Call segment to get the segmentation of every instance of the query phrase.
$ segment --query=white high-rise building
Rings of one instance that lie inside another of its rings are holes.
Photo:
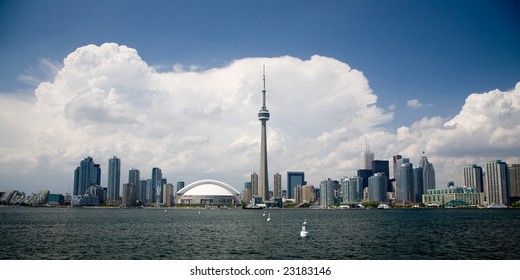
[[[485,183],[485,194],[486,200],[488,205],[507,205],[509,198],[508,173],[507,164],[500,160],[496,160],[486,164]]]
[[[361,153],[361,169],[372,169],[372,161],[374,161],[375,155],[374,157],[374,153],[369,150],[369,147],[367,142],[366,146],[366,150],[365,151]]]

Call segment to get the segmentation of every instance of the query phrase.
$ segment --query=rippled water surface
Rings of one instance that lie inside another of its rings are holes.
[[[520,247],[520,210],[512,209],[434,209],[346,210],[278,209],[269,210],[272,220],[267,222],[262,210],[222,209],[197,209],[157,209],[49,208],[14,208],[0,207],[0,259],[96,259],[100,260],[111,259],[273,259],[482,259],[520,259],[516,249]],[[299,235],[304,218],[308,220],[311,237],[302,239]]]

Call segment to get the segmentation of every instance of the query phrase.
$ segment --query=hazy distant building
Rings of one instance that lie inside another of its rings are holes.
[[[334,204],[334,181],[329,178],[326,179],[321,181],[320,182],[320,207],[326,207],[330,206]]]
[[[244,189],[242,195],[242,201],[246,203],[250,203],[252,198],[252,183],[250,182],[245,182],[244,185]]]
[[[395,199],[397,204],[406,204],[411,202],[413,195],[413,165],[410,163],[404,163],[399,167],[397,168],[396,187],[396,195]]]
[[[294,200],[296,204],[301,204],[302,202],[302,187],[301,185],[297,185],[294,189]]]
[[[108,180],[107,184],[108,194],[108,200],[111,201],[115,201],[120,199],[120,181],[121,169],[120,171],[121,164],[120,159],[114,156],[112,157],[114,158],[109,159],[108,164]],[[137,184],[133,184],[136,185],[137,187]]]
[[[147,191],[147,181],[146,179],[142,179],[139,181],[138,188],[138,200],[143,203],[144,203],[148,200],[146,199]]]
[[[374,153],[369,150],[369,147],[367,142],[366,146],[366,150],[365,151],[361,153],[360,163],[360,169],[372,169],[372,161],[374,161]]]
[[[294,192],[295,187],[298,185],[302,186],[305,185],[305,179],[304,172],[294,171],[290,171],[288,172],[287,173],[287,198],[292,199],[296,198],[295,197]]]
[[[398,164],[398,160],[402,159],[402,156],[400,155],[396,155],[392,157],[393,161],[393,178],[395,179],[397,175],[397,170],[398,166],[401,166],[399,165]]]
[[[475,164],[471,164],[465,167],[464,168],[464,185],[467,187],[475,188],[480,192],[484,192],[484,187],[483,172],[482,167],[479,166]]]
[[[131,183],[137,186],[139,186],[140,182],[140,171],[137,169],[131,168],[133,169],[129,170],[128,183]]]
[[[258,196],[258,174],[254,172],[251,175],[252,192],[252,196]]]
[[[363,189],[368,187],[368,178],[372,176],[373,174],[373,173],[372,169],[359,169],[361,170],[357,170],[357,176],[361,178],[362,180],[362,185]]]
[[[484,193],[480,192],[474,187],[451,187],[453,188],[435,189],[431,189],[426,191],[426,193],[422,197],[422,202],[428,205],[447,206],[465,206],[480,205],[484,205]]]
[[[147,179],[146,182],[146,193],[145,197],[144,202],[148,204],[151,204],[155,202],[155,191],[153,188],[153,186],[152,179]]]
[[[274,189],[273,196],[276,198],[282,197],[282,192],[281,194],[282,188],[282,175],[279,173],[275,173],[274,176]]]
[[[515,202],[520,201],[520,164],[512,164],[508,166],[508,167],[510,186],[510,202]]]
[[[387,174],[382,172],[377,172],[379,173],[376,173],[368,179],[368,199],[369,201],[373,201],[381,203],[385,203],[387,199],[387,187],[388,181]]]
[[[432,164],[428,161],[427,157],[423,155],[420,160],[419,167],[423,168],[423,186],[424,190],[435,189],[436,185],[435,178],[435,172]]]
[[[316,201],[315,190],[313,185],[306,185],[302,186],[302,202],[305,203],[314,202]]]
[[[509,200],[509,180],[508,175],[507,164],[499,160],[495,160],[486,164],[485,183],[485,195],[488,205],[504,205],[508,204]]]
[[[171,207],[173,205],[174,201],[174,188],[173,184],[170,184],[168,183],[163,185],[163,202],[162,200],[163,205],[167,207]]]
[[[123,185],[123,194],[122,203],[127,206],[134,206],[138,205],[138,204],[139,198],[138,200],[139,195],[138,188],[135,184],[131,183],[128,183]]]

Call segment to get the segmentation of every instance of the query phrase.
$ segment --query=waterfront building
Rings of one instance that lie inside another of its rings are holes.
[[[265,68],[264,66],[263,74],[262,105],[261,109],[258,114],[258,118],[261,122],[261,137],[260,160],[260,168],[258,180],[258,196],[262,198],[262,201],[267,201],[269,198],[268,162],[267,159],[267,141],[266,122],[270,119],[270,114],[266,107],[266,99],[265,76]]]
[[[240,198],[239,200],[240,193],[234,188],[226,183],[215,180],[200,180],[188,185],[177,193],[176,198],[176,204],[193,205],[235,205],[240,203]]]
[[[250,182],[245,182],[244,185],[244,189],[242,195],[242,201],[247,203],[251,202],[252,196],[252,183]]]
[[[509,200],[509,180],[508,175],[507,164],[499,160],[495,160],[486,164],[485,183],[485,195],[488,205],[504,205],[508,204]]]
[[[407,204],[412,201],[413,193],[413,165],[410,163],[404,163],[397,169],[396,186],[396,203],[401,204]]]
[[[296,204],[301,204],[302,202],[302,185],[297,185],[294,189],[294,200]]]
[[[185,183],[184,181],[183,181],[178,181],[176,184],[176,192],[180,191],[183,187],[184,189]]]
[[[127,206],[137,206],[139,201],[138,197],[139,195],[138,188],[135,184],[131,183],[128,183],[123,185],[123,192],[122,203]]]
[[[109,159],[108,164],[108,180],[107,184],[108,192],[108,200],[111,201],[115,201],[120,200],[120,173],[121,175],[120,168],[121,164],[120,159],[114,156],[112,157],[114,158]]]
[[[508,171],[510,186],[510,202],[516,202],[520,201],[520,164],[512,164],[508,166]]]
[[[258,196],[258,174],[255,172],[254,171],[251,175],[252,192],[252,196]]]
[[[57,206],[66,204],[65,203],[65,199],[63,195],[61,194],[49,194],[47,201],[48,204],[52,206]]]
[[[138,199],[139,201],[145,203],[147,199],[146,200],[147,194],[147,181],[146,179],[142,179],[139,181],[138,188]]]
[[[287,173],[287,198],[292,199],[296,198],[295,197],[294,190],[297,185],[298,185],[302,186],[306,184],[305,181],[305,177],[304,172],[298,171],[290,171],[288,172]]]
[[[387,187],[386,192],[391,192],[392,188],[390,182],[389,164],[389,160],[373,160],[372,163],[372,174],[374,175],[377,173],[383,173],[385,174],[388,181],[386,184]]]
[[[474,187],[451,187],[453,188],[434,189],[426,190],[425,194],[422,195],[422,199],[423,203],[427,205],[444,206],[473,206],[484,205],[484,193],[479,191]]]
[[[484,187],[483,172],[482,167],[479,166],[475,164],[471,164],[465,167],[464,168],[464,185],[468,187],[476,188],[479,192],[484,192]]]
[[[343,178],[340,183],[342,200],[344,204],[357,204],[361,202],[363,198],[363,178],[357,176],[349,178]]]
[[[366,143],[366,149],[365,151],[361,153],[361,165],[360,169],[370,169],[370,171],[373,167],[372,166],[372,162],[373,162],[375,157],[373,151],[372,153],[369,149],[368,143]]]
[[[140,184],[140,171],[137,169],[132,168],[129,172],[128,182],[133,184],[137,186],[141,185]]]
[[[368,187],[368,178],[372,176],[373,174],[373,173],[372,169],[359,169],[361,170],[357,170],[357,176],[361,178],[362,180],[362,185],[363,189]]]
[[[334,204],[334,182],[332,179],[328,178],[327,179],[320,181],[320,207],[324,208],[330,206]]]
[[[417,203],[423,202],[422,201],[422,196],[425,192],[424,187],[424,181],[423,177],[424,173],[423,169],[420,167],[416,167],[414,168],[413,169],[413,188],[414,188],[413,192],[414,196],[413,197],[412,202]]]
[[[380,172],[376,173],[368,179],[368,201],[374,201],[380,203],[385,203],[387,199],[387,188],[388,180],[387,175],[383,172]]]
[[[273,195],[275,198],[279,198],[282,197],[282,192],[281,194],[282,186],[282,175],[279,173],[275,173],[274,176],[274,190]]]
[[[302,203],[316,202],[315,189],[313,185],[305,185],[303,186],[302,187],[302,196],[301,194],[302,199]]]
[[[433,164],[429,162],[427,158],[424,154],[424,151],[419,164],[419,165],[423,170],[423,186],[424,190],[435,189],[436,184],[435,181],[435,173],[434,169]]]
[[[92,157],[87,157],[81,161],[79,166],[75,169],[74,178],[74,182],[73,195],[84,195],[88,188],[93,185],[100,185],[101,171],[100,165],[94,163]]]
[[[402,159],[402,156],[400,155],[394,155],[392,159],[393,161],[393,178],[395,179],[397,175],[397,170],[398,166],[401,166],[399,165],[398,164],[398,160]]]
[[[151,204],[155,202],[155,191],[153,188],[153,186],[152,179],[147,179],[146,182],[146,193],[144,202],[148,204]]]
[[[153,167],[152,170],[152,198],[152,202],[158,203],[162,202],[162,183],[163,185],[162,176],[162,171],[161,169],[157,167]]]
[[[163,205],[167,207],[171,207],[173,205],[174,201],[174,188],[173,184],[172,184],[167,183],[163,185],[163,202],[162,200]]]

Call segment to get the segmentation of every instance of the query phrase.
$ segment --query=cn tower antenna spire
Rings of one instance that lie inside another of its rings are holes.
[[[265,65],[263,65],[263,87],[262,91],[263,95],[263,102],[262,109],[265,110],[266,110],[266,94],[265,77]]]

